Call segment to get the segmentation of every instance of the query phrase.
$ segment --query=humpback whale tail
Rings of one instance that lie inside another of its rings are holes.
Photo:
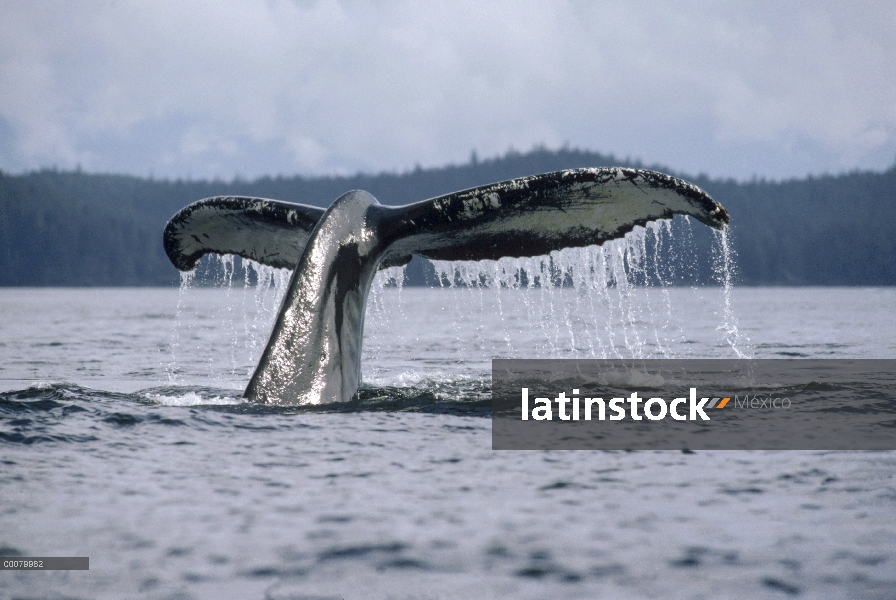
[[[199,201],[181,210],[169,221],[164,234],[165,249],[174,266],[188,271],[204,253],[236,254],[271,266],[295,268],[268,343],[244,394],[247,398],[264,403],[315,403],[350,400],[358,390],[365,304],[373,277],[379,268],[407,263],[413,254],[439,260],[479,260],[542,255],[561,248],[590,246],[621,237],[638,225],[679,214],[688,215],[709,226],[722,229],[730,219],[724,208],[699,188],[674,177],[651,171],[617,168],[567,170],[491,184],[403,206],[383,206],[367,192],[351,191],[340,197],[327,209],[256,198],[220,197]]]

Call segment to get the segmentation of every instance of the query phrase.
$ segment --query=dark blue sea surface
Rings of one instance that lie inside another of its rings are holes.
[[[268,407],[245,403],[240,396],[264,343],[282,285],[264,289],[235,284],[215,289],[3,289],[0,300],[0,556],[90,556],[90,571],[0,572],[0,596],[14,598],[785,598],[894,598],[896,576],[896,452],[712,451],[701,452],[497,451],[491,450],[490,363],[491,357],[619,357],[896,358],[896,289],[825,288],[734,289],[727,296],[722,288],[610,289],[598,296],[567,288],[497,289],[376,289],[369,305],[361,397],[352,403],[307,407]]]

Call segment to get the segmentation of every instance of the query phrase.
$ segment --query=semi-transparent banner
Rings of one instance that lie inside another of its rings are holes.
[[[592,449],[615,450],[637,449],[840,450],[896,450],[896,360],[875,359],[747,360],[496,360],[492,362],[493,394],[493,449]]]

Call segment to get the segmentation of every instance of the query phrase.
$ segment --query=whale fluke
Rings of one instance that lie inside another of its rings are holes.
[[[360,363],[365,307],[370,285],[378,268],[407,262],[412,254],[443,260],[477,260],[542,255],[561,248],[590,246],[621,237],[638,225],[679,214],[688,215],[711,227],[722,229],[730,219],[724,208],[699,188],[677,178],[650,171],[620,168],[593,168],[562,171],[491,184],[403,206],[383,206],[367,192],[355,191],[342,195],[321,215],[316,208],[267,200],[236,198],[216,198],[200,201],[180,211],[165,228],[165,248],[176,267],[188,270],[204,252],[234,253],[276,267],[295,257],[294,272],[268,343],[244,394],[246,398],[265,403],[315,403],[350,400],[360,385]]]

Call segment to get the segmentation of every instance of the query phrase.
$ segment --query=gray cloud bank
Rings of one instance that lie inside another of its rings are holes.
[[[483,157],[542,144],[553,148],[565,144],[664,164],[682,172],[746,178],[754,174],[775,178],[854,169],[883,169],[896,160],[896,3],[886,2],[673,2],[354,2],[228,1],[202,3],[148,2],[4,2],[0,24],[0,169],[15,172],[48,166],[169,177],[252,177],[268,174],[328,174],[398,170],[466,161],[473,148]]]

